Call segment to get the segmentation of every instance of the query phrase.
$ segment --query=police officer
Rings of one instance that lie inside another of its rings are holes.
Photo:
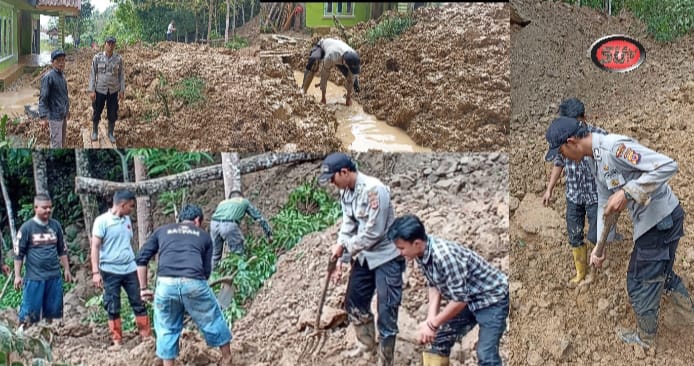
[[[108,129],[108,137],[112,144],[116,142],[114,135],[114,129],[118,114],[119,101],[123,99],[125,88],[125,83],[123,67],[123,61],[120,55],[115,53],[116,41],[115,37],[110,36],[105,39],[104,51],[96,54],[93,58],[88,91],[89,91],[92,102],[93,110],[93,131],[91,135],[92,142],[98,140],[98,125],[105,104],[107,109]]]
[[[394,220],[394,212],[391,204],[389,189],[378,179],[359,172],[350,158],[342,153],[334,153],[327,156],[322,164],[319,184],[333,183],[340,190],[343,218],[337,242],[332,248],[333,259],[342,258],[332,275],[333,281],[340,281],[342,263],[352,262],[352,267],[347,292],[346,309],[349,321],[354,327],[358,342],[358,348],[347,356],[356,356],[364,352],[373,352],[375,345],[374,318],[369,306],[376,291],[378,302],[379,359],[378,365],[393,365],[393,357],[396,338],[398,331],[397,320],[402,294],[402,273],[405,268],[405,261],[393,243],[387,236],[388,229]]]
[[[326,38],[317,42],[313,47],[310,52],[309,60],[305,69],[303,88],[305,94],[310,84],[314,74],[318,68],[318,63],[322,61],[320,86],[322,95],[321,103],[326,105],[326,96],[327,84],[331,70],[333,66],[337,67],[346,79],[344,84],[347,91],[346,102],[347,107],[351,105],[351,101],[352,91],[360,92],[358,76],[360,72],[360,58],[356,51],[344,42],[338,39]]]
[[[562,117],[554,120],[545,134],[550,147],[547,157],[552,157],[559,153],[570,160],[579,161],[587,156],[593,158],[592,170],[598,187],[598,208],[597,233],[601,232],[604,225],[604,215],[619,213],[627,207],[633,223],[634,246],[627,271],[627,290],[636,317],[637,329],[618,329],[618,335],[624,342],[648,348],[654,347],[660,299],[664,291],[672,294],[673,303],[687,316],[683,320],[691,322],[694,312],[694,304],[680,277],[672,270],[679,240],[683,235],[684,211],[668,183],[679,167],[675,161],[640,144],[627,136],[612,134],[604,135],[591,132],[575,118]],[[601,266],[606,256],[598,257],[594,249],[589,262],[597,267]]]

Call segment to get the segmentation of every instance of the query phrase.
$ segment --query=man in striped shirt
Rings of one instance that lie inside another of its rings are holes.
[[[588,157],[578,162],[564,158],[561,154],[557,154],[554,158],[549,160],[554,164],[543,198],[543,204],[548,207],[555,186],[564,169],[566,176],[566,218],[568,235],[577,274],[569,282],[569,286],[575,286],[585,279],[588,270],[587,259],[587,248],[584,242],[584,231],[586,215],[589,222],[588,240],[595,244],[597,240],[597,232],[596,228],[598,195],[595,180],[590,168],[593,159]],[[570,98],[563,101],[559,107],[559,116],[575,118],[585,124],[585,106],[578,98]],[[601,134],[608,134],[602,129],[586,124],[590,131]]]
[[[449,366],[449,356],[452,346],[476,325],[479,325],[479,338],[477,348],[478,365],[501,365],[502,361],[499,354],[499,342],[504,331],[509,310],[509,293],[507,276],[473,251],[458,243],[427,235],[424,226],[416,215],[406,215],[396,219],[389,230],[388,235],[403,256],[409,259],[416,259],[427,281],[429,301],[427,319],[419,325],[419,342],[431,344],[429,349],[423,353],[423,366]],[[439,313],[440,303],[442,298],[449,302]]]

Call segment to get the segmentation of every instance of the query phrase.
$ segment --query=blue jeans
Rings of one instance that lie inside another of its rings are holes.
[[[689,294],[678,275],[674,273],[673,268],[676,252],[680,238],[684,235],[683,226],[685,213],[681,206],[677,206],[672,213],[636,240],[631,256],[627,273],[627,289],[637,320],[639,328],[649,334],[655,335],[657,326],[657,320],[660,302],[663,290],[675,291],[689,298]]]
[[[574,248],[582,246],[584,243],[584,236],[585,218],[587,215],[589,223],[588,240],[593,243],[597,243],[597,203],[588,205],[584,204],[577,204],[572,202],[567,199],[566,216],[567,228],[569,239],[569,244]]]
[[[208,346],[213,347],[219,347],[229,343],[232,339],[232,335],[225,321],[221,310],[211,289],[206,280],[166,277],[158,277],[154,300],[154,326],[157,337],[156,342],[156,355],[163,360],[173,360],[179,355],[179,341],[183,326],[184,311],[188,313],[203,334]]]
[[[468,333],[475,325],[479,325],[479,336],[477,348],[478,365],[502,365],[502,361],[499,353],[499,342],[506,328],[506,321],[509,311],[509,298],[507,294],[504,300],[485,308],[479,309],[475,311],[470,311],[467,307],[452,319],[442,325],[437,332],[433,343],[429,352],[448,357],[454,344]]]
[[[22,302],[20,306],[19,317],[20,323],[37,323],[41,318],[52,319],[59,319],[63,317],[63,291],[62,287],[63,279],[59,276],[55,278],[44,280],[34,280],[24,279]]]
[[[353,261],[347,293],[346,309],[349,321],[357,326],[374,320],[370,309],[370,305],[375,291],[377,295],[378,315],[377,327],[381,339],[397,335],[398,331],[397,321],[398,317],[398,310],[401,303],[402,293],[402,273],[405,269],[406,263],[404,257],[398,257],[372,270],[368,266],[366,262],[362,266],[358,260]]]

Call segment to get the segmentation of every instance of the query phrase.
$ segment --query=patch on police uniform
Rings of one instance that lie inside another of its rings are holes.
[[[599,148],[594,148],[593,151],[593,158],[596,160],[601,160],[601,153]]]
[[[631,148],[627,148],[624,153],[624,159],[635,165],[639,163],[641,158],[641,155],[632,149]]]
[[[622,155],[626,149],[626,145],[622,143],[617,148],[616,153],[616,157],[618,158],[622,157]]]
[[[376,209],[379,207],[379,203],[378,192],[376,191],[369,191],[368,194],[369,205],[372,209]]]

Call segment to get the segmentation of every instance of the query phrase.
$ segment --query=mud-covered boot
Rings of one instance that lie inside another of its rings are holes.
[[[393,366],[394,362],[394,350],[397,337],[393,336],[382,339],[379,345],[379,350],[378,355],[379,357],[378,362],[378,366]]]
[[[111,143],[116,143],[116,140],[114,136],[115,121],[109,121],[108,124],[108,137]]]
[[[364,324],[353,324],[357,340],[357,345],[354,349],[346,351],[342,354],[346,357],[351,358],[358,357],[365,353],[372,353],[375,349],[376,344],[375,337],[375,326],[373,320],[372,320]]]
[[[678,278],[677,284],[669,292],[670,300],[675,307],[674,311],[677,317],[677,322],[681,325],[694,325],[694,303],[690,295],[683,282]]]
[[[110,350],[119,350],[122,344],[122,327],[121,318],[112,320],[108,320],[108,324],[112,339],[113,345],[108,348]]]
[[[624,342],[628,344],[635,344],[647,349],[653,348],[655,345],[655,340],[657,324],[657,316],[640,316],[636,315],[637,323],[637,329],[618,328],[617,333],[618,337]]]
[[[427,352],[423,352],[422,354],[423,358],[423,366],[449,366],[449,357],[440,356],[440,355],[432,353]]]
[[[99,121],[95,121],[97,122],[93,122],[93,130],[91,134],[91,140],[93,141],[97,141],[98,139],[98,127]]]
[[[136,315],[135,320],[140,336],[144,339],[150,338],[152,334],[149,319],[147,315],[142,315],[144,316],[137,316]]]

